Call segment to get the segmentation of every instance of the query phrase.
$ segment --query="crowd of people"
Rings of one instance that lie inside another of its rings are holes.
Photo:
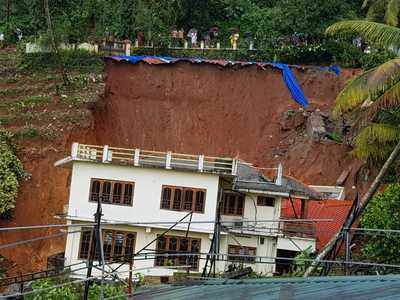
[[[190,28],[187,32],[182,28],[173,27],[170,32],[171,47],[184,47],[186,43],[188,48],[197,48],[201,46],[199,41],[203,41],[205,48],[217,48],[221,43],[220,34],[220,30],[217,26],[213,26],[207,31],[202,34],[195,28]],[[231,48],[236,49],[238,44],[239,38],[239,31],[236,29],[231,29],[231,33],[229,39],[230,44]],[[136,36],[137,41],[140,48],[146,45],[145,36],[143,32],[138,32]]]

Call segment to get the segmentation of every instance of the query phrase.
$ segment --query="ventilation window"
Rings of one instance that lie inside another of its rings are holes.
[[[271,197],[262,196],[258,196],[257,199],[257,206],[269,206],[273,207],[274,206],[275,198]]]

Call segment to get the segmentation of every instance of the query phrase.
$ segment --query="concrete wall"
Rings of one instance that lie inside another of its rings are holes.
[[[264,244],[261,244],[259,236],[253,235],[233,235],[231,234],[222,236],[221,241],[220,253],[228,253],[228,246],[233,245],[251,247],[257,248],[256,253],[257,256],[270,257],[275,257],[277,249],[276,246],[276,237],[264,237]],[[266,258],[262,258],[260,263],[248,263],[242,265],[246,267],[250,265],[254,272],[272,276],[275,269],[275,265],[273,260]],[[219,270],[227,270],[228,265],[232,264],[232,262],[218,262],[217,266]],[[235,262],[233,264],[239,264],[241,263]],[[257,259],[258,262],[261,260]]]
[[[68,211],[68,215],[77,219],[88,220],[93,220],[93,216],[96,210],[97,204],[89,201],[90,184],[91,178],[96,178],[126,181],[131,181],[135,183],[132,206],[125,206],[109,204],[103,204],[103,219],[113,221],[136,222],[157,222],[161,221],[172,222],[176,222],[187,214],[187,212],[183,212],[160,209],[160,205],[162,185],[171,185],[206,189],[206,196],[204,213],[194,213],[191,221],[214,221],[215,219],[219,177],[217,175],[186,172],[179,172],[171,170],[145,168],[91,163],[87,162],[74,162],[72,171],[71,186]],[[208,223],[206,224],[191,224],[191,231],[195,231],[213,233],[214,223]],[[187,224],[184,224],[176,227],[186,231]],[[166,225],[155,225],[152,227],[169,227],[170,223]]]
[[[243,217],[241,216],[222,215],[222,220],[225,221],[237,220],[238,221],[243,220],[247,221],[268,220],[279,220],[280,216],[281,206],[281,198],[279,197],[275,198],[275,203],[274,207],[268,206],[257,206],[257,194],[247,193],[245,199],[245,203]],[[276,233],[279,223],[277,222],[269,222],[265,223],[257,223],[257,227],[267,227],[266,232],[270,232],[269,228],[271,228],[272,232]],[[254,223],[243,223],[244,226],[251,225],[249,226],[254,226]]]
[[[286,237],[285,237],[279,237],[278,239],[277,248],[280,249],[284,250],[297,251],[299,252],[306,249],[310,246],[312,251],[315,251],[316,247],[316,239],[314,238],[291,237],[290,238]]]
[[[103,229],[107,229],[136,232],[136,239],[134,252],[138,251],[145,246],[164,231],[160,229],[131,226],[114,226],[104,226]],[[158,267],[154,267],[154,259],[141,259],[138,257],[134,262],[134,273],[140,273],[146,276],[170,276],[177,270]],[[65,265],[74,264],[85,261],[78,258],[80,242],[80,237],[81,233],[76,233],[68,234],[66,243],[65,256],[66,260]],[[201,238],[201,253],[208,253],[210,248],[212,235],[204,233],[198,233],[190,232],[188,237]],[[128,277],[129,264],[126,264],[117,271],[122,272],[118,275],[122,278]],[[186,232],[180,231],[171,231],[167,235],[184,236]],[[201,272],[204,266],[205,260],[202,258],[199,262],[199,272]],[[98,276],[102,274],[99,269],[93,269],[93,276]],[[110,271],[110,267],[114,268],[120,265],[119,263],[117,264],[111,264],[106,267],[106,271]],[[148,249],[156,249],[156,244],[155,242],[149,246]],[[69,229],[71,231],[77,231],[81,229],[81,227],[74,227]],[[75,273],[85,275],[86,273],[86,269]],[[75,266],[72,270],[82,267],[83,264]],[[181,271],[186,269],[180,269]]]

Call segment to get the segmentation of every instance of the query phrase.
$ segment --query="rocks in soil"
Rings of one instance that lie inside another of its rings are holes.
[[[280,121],[280,126],[282,131],[288,131],[293,129],[297,129],[304,126],[307,117],[306,113],[301,110],[297,110],[299,111],[289,111],[285,113],[284,114]]]
[[[306,129],[307,135],[313,139],[318,140],[322,139],[326,137],[328,133],[326,127],[324,118],[320,111],[315,111],[310,114],[310,115],[307,120]]]

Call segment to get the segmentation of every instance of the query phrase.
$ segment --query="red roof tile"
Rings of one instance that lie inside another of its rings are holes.
[[[352,205],[352,201],[345,200],[327,199],[329,200],[313,201],[307,201],[307,206],[306,219],[331,219],[334,221],[326,222],[320,222],[316,223],[317,250],[321,250],[336,232],[340,229],[346,218]],[[292,205],[288,199],[284,199],[282,203],[281,214],[281,218],[295,218],[296,216],[300,217],[301,203],[300,199],[292,199],[294,208],[297,214],[294,213]]]

